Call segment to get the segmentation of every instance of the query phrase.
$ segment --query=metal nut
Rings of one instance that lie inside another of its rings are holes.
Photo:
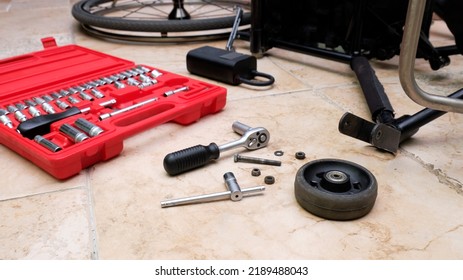
[[[272,176],[266,176],[264,179],[265,184],[274,184],[275,180],[276,179]]]
[[[281,150],[278,150],[274,152],[274,155],[277,156],[283,156],[284,154],[285,153]]]
[[[296,159],[302,160],[306,158],[306,156],[304,152],[300,151],[298,153],[297,151],[295,155]]]
[[[260,169],[256,168],[254,168],[253,170],[252,168],[251,175],[257,177],[261,175],[261,173]]]

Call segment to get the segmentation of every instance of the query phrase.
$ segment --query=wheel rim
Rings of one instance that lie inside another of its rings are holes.
[[[316,161],[310,164],[305,167],[303,176],[307,183],[312,187],[328,192],[340,194],[355,194],[361,192],[370,187],[373,181],[371,173],[364,168],[356,164],[341,160],[319,160],[321,161]]]
[[[85,31],[95,36],[117,40],[149,42],[166,42],[195,41],[207,38],[225,38],[229,33],[235,17],[234,7],[239,4],[245,11],[240,30],[249,28],[250,16],[249,1],[227,1],[193,0],[180,1],[181,3],[164,0],[149,1],[145,0],[137,0],[133,1],[125,0],[112,1],[108,0],[89,0],[77,3],[73,8],[73,15],[82,25]],[[175,18],[169,21],[168,17]]]

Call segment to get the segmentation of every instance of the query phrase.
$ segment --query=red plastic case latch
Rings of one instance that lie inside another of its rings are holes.
[[[42,38],[41,41],[44,48],[45,49],[53,47],[56,47],[57,45],[55,38],[51,37],[45,37],[47,38]]]

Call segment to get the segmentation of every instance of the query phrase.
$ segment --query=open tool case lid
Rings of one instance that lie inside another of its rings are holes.
[[[27,106],[26,102],[38,97],[55,96],[47,102],[57,114],[70,110],[59,107],[57,102],[63,101],[69,104],[72,109],[79,108],[79,113],[53,122],[42,136],[62,149],[55,152],[38,143],[31,137],[26,137],[17,131],[21,123],[12,111],[5,115],[11,122],[10,127],[0,122],[0,143],[6,146],[59,179],[65,179],[98,162],[107,160],[120,154],[123,148],[123,139],[149,128],[170,121],[185,125],[196,121],[203,116],[220,111],[226,104],[226,89],[221,87],[144,65],[135,65],[133,62],[75,45],[57,46],[53,38],[42,39],[44,50],[6,59],[0,60],[0,109],[6,109],[19,103]],[[68,124],[76,128],[75,121],[81,117],[101,128],[105,132],[80,142],[75,142],[72,138],[59,130],[63,124]],[[21,112],[28,120],[34,118],[27,108],[22,108]],[[150,77],[152,83],[142,83],[140,74]],[[49,114],[38,103],[35,107],[39,110],[42,116]],[[97,98],[93,95],[92,88],[103,94]],[[140,84],[134,85],[128,82],[129,76]],[[86,94],[91,96],[93,100],[87,100],[79,95]],[[124,85],[123,89],[115,85],[116,80]],[[72,96],[79,102],[74,104],[69,101]],[[103,114],[110,117],[102,119]],[[123,108],[134,108],[127,111]]]

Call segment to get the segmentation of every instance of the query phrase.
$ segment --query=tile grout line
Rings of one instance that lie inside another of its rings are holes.
[[[26,195],[8,198],[4,199],[0,199],[0,203],[3,202],[10,201],[27,198],[44,195],[51,194],[59,193],[68,191],[82,189],[83,186],[75,186],[77,187],[73,187],[62,189],[44,192],[42,192]]]
[[[88,168],[85,172],[86,180],[86,184],[85,188],[87,193],[88,213],[89,234],[91,249],[91,260],[99,260],[98,243],[97,230],[95,214],[94,207],[94,203],[93,190],[91,184],[90,175],[91,177],[91,173]]]
[[[440,183],[447,186],[458,194],[463,196],[463,183],[457,179],[449,176],[443,170],[439,168],[435,168],[434,164],[427,163],[422,159],[414,153],[410,152],[403,148],[400,148],[401,153],[405,155],[406,157],[411,159],[416,162],[426,170],[437,178]]]

